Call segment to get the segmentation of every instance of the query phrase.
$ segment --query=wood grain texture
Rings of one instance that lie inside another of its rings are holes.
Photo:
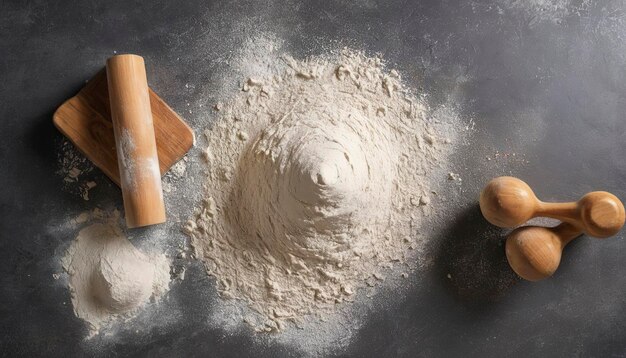
[[[521,277],[530,281],[538,281],[551,276],[557,270],[561,260],[562,252],[565,246],[571,241],[583,233],[573,225],[568,223],[563,223],[553,228],[533,226],[522,227],[515,230],[507,237],[506,244],[506,254],[510,267]]]
[[[120,186],[120,177],[117,158],[114,134],[111,118],[106,69],[101,69],[77,95],[71,98],[58,108],[53,117],[54,124],[76,147],[114,182]],[[162,175],[166,173],[170,167],[183,157],[193,145],[194,135],[190,127],[153,91],[149,89],[149,96],[153,119],[160,171]]]
[[[166,219],[165,208],[161,182],[161,177],[147,78],[144,61],[142,57],[130,54],[113,56],[107,60],[107,79],[112,121],[113,125],[121,187],[124,201],[126,223],[129,228],[139,227],[163,223]]]
[[[483,215],[490,223],[500,227],[511,228],[516,227],[535,217],[549,217],[570,223],[583,232],[593,237],[604,238],[617,234],[623,226],[626,218],[624,207],[621,201],[613,194],[603,191],[590,192],[576,202],[558,203],[548,203],[540,201],[529,186],[520,179],[505,176],[496,178],[490,181],[481,192],[479,200],[480,208]]]

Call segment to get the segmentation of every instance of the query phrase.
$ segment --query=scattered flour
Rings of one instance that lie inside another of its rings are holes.
[[[426,117],[427,109],[423,100],[410,93],[403,85],[397,70],[386,71],[380,58],[344,49],[340,54],[299,61],[284,56],[285,71],[277,75],[250,78],[243,83],[240,95],[219,105],[219,121],[205,132],[208,145],[203,155],[208,165],[204,199],[195,216],[186,226],[199,259],[203,260],[208,273],[216,278],[221,297],[244,301],[257,315],[242,314],[240,319],[260,331],[281,331],[289,321],[299,325],[305,317],[315,314],[324,319],[339,303],[354,301],[360,288],[377,285],[385,280],[392,265],[409,261],[411,249],[421,245],[415,241],[423,219],[431,210],[431,175],[444,160],[453,138],[442,136],[436,124]]]
[[[94,167],[88,159],[77,150],[75,148],[68,140],[64,140],[58,155],[58,162],[59,168],[56,173],[63,177],[63,185],[65,190],[78,195],[86,201],[89,201],[89,192],[98,185],[95,181],[83,179],[85,175],[91,173]]]
[[[176,178],[182,178],[185,174],[187,168],[186,164],[187,160],[187,156],[185,158],[179,161],[175,164],[174,164],[170,170],[171,176],[172,176]]]
[[[61,263],[69,276],[69,283],[75,314],[89,324],[90,336],[97,334],[102,327],[118,318],[130,318],[146,303],[151,299],[155,300],[168,290],[170,277],[168,260],[163,254],[147,255],[137,250],[123,234],[117,223],[120,214],[113,216],[103,223],[95,223],[83,228],[69,248]],[[93,213],[86,213],[76,218],[76,223],[83,222],[90,217],[103,217],[101,210]]]
[[[573,12],[575,13],[578,9],[571,0],[498,0],[496,3],[506,10],[517,12],[522,12],[529,20],[528,26],[532,26],[544,22],[560,23]],[[586,0],[582,0],[583,4]]]
[[[186,177],[188,172],[187,167],[189,159],[188,156],[185,156],[171,167],[169,171],[166,173],[162,179],[162,188],[165,193],[176,192],[180,185],[180,181]]]

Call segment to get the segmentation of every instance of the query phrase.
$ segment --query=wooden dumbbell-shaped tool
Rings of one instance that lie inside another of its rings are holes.
[[[616,234],[624,224],[625,217],[623,205],[619,199],[607,192],[593,192],[586,195],[577,202],[571,203],[545,203],[538,200],[528,185],[519,179],[511,177],[499,177],[491,181],[481,193],[480,200],[481,211],[487,220],[495,225],[508,228],[521,225],[531,218],[541,216],[556,218],[565,222],[553,228],[533,226],[519,227],[509,234],[506,243],[506,256],[511,267],[522,278],[532,281],[537,281],[551,276],[559,266],[563,248],[571,241],[585,232],[589,235],[602,238]]]
[[[512,269],[521,277],[530,281],[537,281],[551,276],[557,269],[560,263],[562,252],[565,246],[571,241],[583,233],[570,223],[562,223],[554,228],[550,228],[535,226],[527,226],[518,228],[509,234],[506,241],[506,253],[507,259]]]
[[[577,202],[559,203],[548,203],[540,201],[529,186],[520,179],[505,176],[492,179],[481,192],[479,201],[482,214],[490,223],[503,228],[514,228],[535,217],[550,217],[570,224],[587,235],[599,238],[608,237],[617,234],[624,224],[625,218],[625,209],[620,200],[612,194],[602,191],[591,192],[585,195]]]
[[[111,117],[113,125],[120,177],[120,185],[122,190],[127,226],[131,228],[161,223],[166,220],[158,157],[147,80],[143,58],[135,55],[119,55],[108,59],[106,67],[107,73],[109,98],[111,107]]]

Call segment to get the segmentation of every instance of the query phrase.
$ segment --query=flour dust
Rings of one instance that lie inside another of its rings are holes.
[[[91,218],[98,217],[103,220],[91,224],[81,229],[62,260],[62,265],[69,277],[69,287],[75,314],[89,325],[90,337],[96,334],[104,327],[117,320],[132,318],[149,300],[156,301],[169,289],[170,273],[169,263],[164,254],[145,254],[140,251],[125,237],[117,223],[119,214],[109,216],[97,209],[92,213],[84,213],[73,221],[77,224],[84,223]]]
[[[407,89],[396,70],[386,70],[383,59],[344,49],[339,53],[299,61],[287,56],[282,57],[283,68],[274,74],[247,78],[238,95],[216,107],[219,119],[205,131],[207,147],[203,154],[207,165],[203,201],[185,227],[198,256],[204,263],[209,274],[215,277],[220,297],[231,300],[241,313],[230,318],[246,323],[258,331],[289,332],[294,327],[306,328],[314,321],[333,321],[338,308],[363,300],[363,292],[384,282],[407,277],[414,259],[426,244],[423,234],[427,218],[438,204],[437,187],[446,174],[441,172],[456,137],[455,127],[428,116],[430,110],[423,98]]]

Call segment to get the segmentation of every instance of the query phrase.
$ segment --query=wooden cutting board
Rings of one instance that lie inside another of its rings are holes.
[[[106,68],[96,74],[78,94],[68,100],[56,110],[53,116],[53,121],[56,127],[89,159],[119,186],[120,180],[113,128],[111,118],[106,72]],[[161,175],[167,172],[172,165],[182,158],[193,145],[194,141],[194,134],[191,128],[155,93],[150,89],[149,94],[159,162]]]

